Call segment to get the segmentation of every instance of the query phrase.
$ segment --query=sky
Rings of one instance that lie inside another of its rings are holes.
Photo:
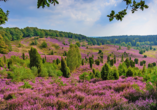
[[[38,10],[37,6],[37,0],[9,0],[6,2],[0,2],[0,6],[4,11],[5,13],[8,9],[10,12],[8,18],[8,22],[0,26],[5,27],[15,27],[24,28],[28,26],[29,27],[36,27],[40,29],[48,29],[62,31],[66,32],[70,32],[87,36],[104,36],[127,35],[157,35],[157,0],[145,0],[147,5],[150,7],[148,8],[143,11],[139,9],[138,11],[133,14],[132,14],[131,9],[130,7],[127,11],[128,14],[124,17],[123,21],[119,21],[115,19],[111,22],[110,22],[108,17],[106,16],[110,14],[111,10],[115,10],[116,13],[126,8],[126,4],[127,3],[122,0],[57,0],[59,1],[59,5],[55,5],[51,4],[50,7],[45,6],[47,7],[43,8],[41,6]],[[137,0],[135,1],[139,1],[141,0]]]

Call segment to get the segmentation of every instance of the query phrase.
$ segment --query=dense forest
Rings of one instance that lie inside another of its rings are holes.
[[[103,37],[96,37],[96,38],[104,40],[108,40],[108,43],[115,44],[122,44],[120,45],[124,46],[126,45],[130,42],[132,46],[148,45],[157,45],[157,35],[144,35],[146,36],[142,35],[129,35],[131,36],[125,35],[120,35],[122,36],[117,36]]]
[[[63,37],[77,39],[80,41],[87,41],[89,45],[98,45],[111,44],[115,44],[123,46],[129,46],[127,45],[133,46],[150,45],[157,45],[157,35],[149,35],[145,36],[133,35],[129,36],[125,35],[119,36],[101,37],[94,38],[85,36],[86,35],[77,34],[69,32],[66,32],[54,30],[39,29],[36,27],[26,27],[22,29],[18,28],[19,27],[7,28],[0,27],[0,33],[5,41],[10,41],[19,40],[26,37],[39,36],[41,38],[45,37],[43,36],[58,37]]]
[[[80,34],[76,34],[69,32],[65,32],[54,30],[39,29],[36,27],[26,27],[23,29],[19,29],[18,27],[10,28],[7,27],[7,28],[0,27],[0,33],[4,39],[6,39],[10,41],[19,40],[26,37],[39,36],[41,38],[45,37],[43,36],[58,37],[63,37],[77,39],[80,41],[84,40],[88,41],[88,44],[94,45],[98,44],[98,45],[102,44],[106,44],[106,40],[102,40],[104,41],[97,39],[93,38],[89,38],[85,36]]]

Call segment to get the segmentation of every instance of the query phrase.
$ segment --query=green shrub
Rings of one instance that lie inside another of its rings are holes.
[[[56,64],[56,60],[51,61],[55,64]]]
[[[134,76],[134,72],[132,68],[130,67],[129,66],[127,73],[126,71],[126,76],[129,77],[130,76]]]
[[[65,51],[64,50],[63,56],[67,56],[67,52]]]
[[[135,61],[134,63],[131,59],[130,61],[130,65],[131,67],[135,67]]]
[[[46,48],[47,47],[47,43],[45,41],[41,44],[41,48]]]
[[[147,58],[147,55],[144,55],[144,58]]]
[[[29,82],[24,81],[24,85],[22,86],[19,87],[21,88],[32,88],[32,87],[29,83]]]
[[[149,68],[153,67],[153,64],[149,63],[148,66]]]
[[[135,64],[138,64],[138,59],[136,57],[134,60]]]
[[[86,72],[82,73],[79,77],[79,79],[84,81],[87,80],[89,81],[90,79],[89,74]]]
[[[96,59],[95,62],[96,65],[100,65],[100,63],[99,59]]]
[[[96,78],[95,77],[95,76],[91,71],[89,75],[90,79]]]
[[[60,62],[60,61],[57,57],[56,62],[57,66]]]
[[[119,74],[117,68],[114,66],[112,70],[112,72],[114,79],[119,79]]]
[[[127,67],[125,63],[121,63],[123,64],[119,64],[118,69],[119,76],[126,74],[127,70]]]
[[[14,76],[13,72],[8,71],[7,75],[8,73],[7,78],[10,79],[14,79],[15,75]]]
[[[99,50],[98,54],[102,53],[102,50]]]
[[[21,67],[11,66],[10,70],[14,71],[12,72],[8,72],[8,74],[7,78],[11,78],[13,82],[18,82],[22,81],[26,79],[34,79],[35,77],[31,70],[27,68],[23,67]]]
[[[38,75],[38,70],[36,66],[32,66],[34,67],[31,67],[31,70],[33,74],[37,77]]]
[[[97,70],[95,76],[97,78],[101,78],[101,74],[99,70]]]
[[[141,61],[140,64],[140,66],[143,66],[143,61]]]
[[[154,67],[155,65],[156,67],[156,63],[155,62],[152,63]]]
[[[80,42],[76,42],[76,44],[79,48],[80,46]]]
[[[129,65],[130,67],[130,62],[128,58],[125,60],[125,63],[128,69]]]
[[[42,63],[44,64],[46,60],[44,59],[46,58],[42,58]]]
[[[62,71],[58,70],[57,71],[56,70],[57,76],[62,76],[63,75]],[[68,70],[67,71],[68,73]]]
[[[42,67],[40,74],[39,72],[39,77],[48,77],[48,73],[46,68],[44,67]]]

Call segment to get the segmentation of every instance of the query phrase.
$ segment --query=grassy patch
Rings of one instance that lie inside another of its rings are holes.
[[[156,58],[156,51],[155,51],[149,50],[151,51],[147,51],[142,55],[147,55],[149,57]]]

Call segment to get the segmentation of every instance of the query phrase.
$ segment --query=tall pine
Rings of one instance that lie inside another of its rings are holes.
[[[42,64],[42,60],[40,55],[35,48],[31,47],[31,50],[29,51],[30,61],[30,68],[34,66],[36,66],[38,69],[38,73],[42,72],[41,71],[42,66],[41,68]]]
[[[61,60],[61,71],[63,72],[63,76],[67,78],[71,77],[70,76],[70,70],[67,66],[65,59],[62,57]]]
[[[108,63],[104,63],[106,64],[104,65],[101,71],[101,78],[104,80],[109,80],[110,79],[111,71],[110,67]]]
[[[75,69],[81,65],[81,56],[78,46],[73,44],[70,44],[70,46],[67,56],[67,65],[69,68],[71,72],[75,70]]]

